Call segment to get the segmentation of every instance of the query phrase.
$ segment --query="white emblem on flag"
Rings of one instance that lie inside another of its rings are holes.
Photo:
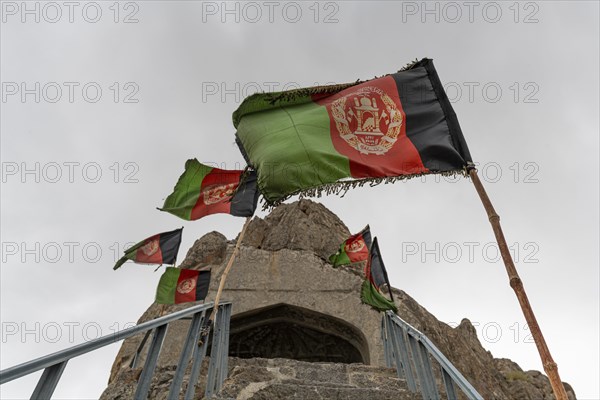
[[[141,247],[142,252],[147,256],[150,256],[156,253],[160,247],[158,239],[154,239]]]
[[[186,294],[190,292],[195,289],[196,283],[196,279],[192,278],[188,278],[180,282],[177,286],[177,292],[181,294]]]
[[[239,183],[232,183],[228,184],[222,184],[214,185],[210,186],[203,191],[204,201],[206,205],[214,204],[226,201],[233,195],[238,184]]]
[[[363,249],[364,249],[366,245],[364,241],[365,240],[359,239],[361,240],[356,240],[346,244],[345,248],[346,252],[350,253],[354,253],[359,252]]]
[[[377,87],[368,86],[360,89],[336,100],[331,105],[331,111],[339,135],[353,148],[363,154],[370,154],[383,155],[394,145],[400,133],[403,121],[403,116],[394,100],[384,91]]]

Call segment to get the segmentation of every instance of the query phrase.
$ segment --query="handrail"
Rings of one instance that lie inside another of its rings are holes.
[[[212,311],[214,304],[211,302],[187,308],[96,339],[61,350],[56,352],[0,371],[0,385],[41,370],[45,369],[31,398],[50,398],[59,380],[67,362],[73,358],[144,332],[154,331],[154,336],[148,352],[155,357],[148,357],[138,384],[139,396],[136,392],[136,398],[145,398],[160,350],[169,323],[192,315],[195,323],[191,324],[177,370],[184,370],[193,350],[193,344],[197,342],[202,329],[207,329],[202,322],[207,321],[206,314]],[[224,331],[223,325],[228,327],[231,313],[231,302],[220,302],[218,316],[223,314],[224,318],[217,318],[214,331]],[[223,347],[219,353],[210,357],[218,357],[218,366],[222,369],[224,364],[226,370],[228,347]],[[202,345],[204,352],[194,351],[193,362],[197,364],[197,358],[203,358],[207,347]],[[219,389],[223,379],[213,385],[212,390]],[[146,387],[140,389],[143,378],[147,380]],[[179,391],[180,387],[173,387],[171,391]],[[188,386],[194,386],[191,381]],[[137,357],[140,350],[134,355]]]
[[[417,383],[424,399],[439,399],[438,385],[434,378],[429,356],[439,363],[443,382],[446,389],[446,395],[449,400],[457,399],[454,386],[456,384],[470,400],[483,400],[483,398],[477,391],[432,342],[429,338],[395,314],[387,310],[382,321],[382,336],[386,361],[389,366],[396,365],[397,373],[400,378],[404,377],[407,381],[408,387],[412,392],[416,392]]]

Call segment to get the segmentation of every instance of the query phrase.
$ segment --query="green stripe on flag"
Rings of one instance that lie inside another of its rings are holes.
[[[360,83],[361,82],[357,81],[351,83],[337,84],[296,89],[286,91],[267,93],[257,93],[247,97],[233,114],[232,117],[234,126],[236,130],[241,119],[249,114],[282,107],[286,107],[304,104],[313,102],[313,96],[322,96],[336,93],[340,91]]]
[[[121,267],[124,263],[128,261],[128,260],[135,261],[137,253],[137,250],[144,244],[147,239],[145,239],[125,251],[125,255],[123,256],[118,260],[113,268],[113,270],[115,270]]]
[[[345,250],[346,242],[348,241],[344,241],[341,245],[340,248],[337,253],[330,256],[329,260],[335,268],[336,267],[343,265],[351,264],[351,261],[348,255]]]
[[[315,103],[311,102],[284,108],[273,108],[257,113],[246,114],[237,127],[238,136],[248,156],[253,162],[253,167],[260,171],[258,185],[263,195],[269,200],[279,199],[289,194],[316,187],[351,176],[348,158],[336,151],[331,140],[330,127],[330,119],[326,108]]]
[[[177,286],[181,270],[177,268],[171,267],[167,267],[165,271],[161,277],[157,288],[156,295],[156,302],[160,304],[174,304],[175,300],[175,293]]]
[[[160,210],[168,212],[186,220],[190,220],[192,209],[196,204],[200,195],[202,183],[204,179],[214,168],[202,164],[196,159],[191,159],[186,161],[184,173],[180,177],[176,185],[172,194],[167,197],[163,206]]]
[[[368,279],[363,282],[361,289],[361,298],[362,302],[371,306],[379,311],[394,310],[392,311],[397,312],[397,308],[395,304],[386,298],[380,293],[377,290]]]

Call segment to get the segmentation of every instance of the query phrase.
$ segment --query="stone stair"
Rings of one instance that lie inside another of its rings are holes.
[[[218,400],[250,400],[302,399],[311,400],[325,399],[346,400],[418,400],[420,396],[409,391],[404,380],[398,378],[394,369],[357,364],[312,363],[288,359],[265,359],[257,358],[249,359],[229,358],[230,373],[221,390],[213,399]]]

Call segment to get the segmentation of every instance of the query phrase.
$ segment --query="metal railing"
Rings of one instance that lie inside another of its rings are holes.
[[[384,354],[387,367],[396,367],[398,377],[406,380],[409,390],[414,393],[420,391],[424,400],[439,400],[440,396],[430,357],[434,359],[439,364],[441,376],[448,400],[454,400],[458,399],[455,386],[459,387],[469,400],[483,400],[483,398],[476,390],[431,341],[423,334],[392,312],[387,310],[382,319],[382,338],[384,345]]]
[[[135,368],[142,350],[152,331],[153,335],[142,371],[139,378],[134,398],[138,400],[147,399],[152,378],[166,333],[170,322],[191,318],[191,324],[181,352],[178,364],[170,388],[168,399],[174,400],[179,398],[185,372],[191,357],[192,366],[185,395],[186,400],[193,400],[199,376],[202,360],[206,354],[209,338],[212,342],[205,395],[208,399],[220,389],[227,373],[229,338],[229,326],[231,314],[231,302],[221,302],[218,307],[218,311],[213,326],[209,325],[209,317],[213,310],[213,303],[201,304],[148,321],[127,329],[89,341],[49,355],[0,371],[0,385],[44,369],[42,374],[32,394],[30,399],[50,399],[60,379],[68,361],[73,358],[90,352],[141,333],[147,332],[132,360],[130,367]]]

